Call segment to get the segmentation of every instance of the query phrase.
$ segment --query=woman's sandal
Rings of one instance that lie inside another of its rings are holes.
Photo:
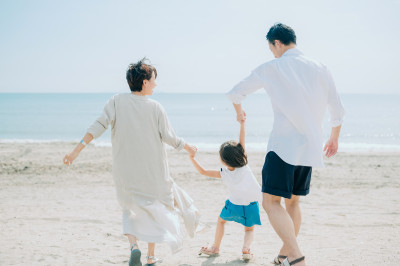
[[[302,261],[306,259],[305,258],[304,256],[299,258],[298,258],[294,260],[291,262],[290,263],[287,257],[284,261],[283,261],[281,265],[286,266],[290,266]]]
[[[151,260],[154,262],[150,264],[146,264],[149,265],[156,265],[156,263],[161,263],[162,261],[162,259],[154,257],[155,256],[146,256],[147,261],[150,260]]]
[[[278,259],[285,259],[288,257],[283,255],[278,255],[278,256],[274,258],[274,260],[270,263],[276,265],[281,265],[281,261]]]
[[[137,244],[133,244],[131,248],[130,260],[129,261],[129,266],[142,266],[141,259],[141,252]],[[133,247],[137,246],[136,247],[136,248]]]
[[[219,254],[219,252],[213,252],[212,249],[213,247],[210,248],[206,247],[205,249],[203,246],[199,252],[199,255],[205,254],[211,256],[218,256]]]

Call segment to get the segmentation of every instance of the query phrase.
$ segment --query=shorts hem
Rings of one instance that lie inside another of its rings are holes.
[[[292,195],[292,193],[284,191],[277,189],[270,188],[266,187],[263,187],[262,190],[263,193],[272,194],[270,195],[278,196],[290,199]]]
[[[309,194],[310,190],[308,189],[309,190],[297,191],[293,191],[293,193],[291,194],[298,196],[305,196]]]
[[[260,225],[260,226],[262,225],[261,222],[257,222],[247,223],[247,224],[243,222],[236,220],[233,218],[220,217],[222,216],[220,215],[219,217],[222,219],[226,221],[230,221],[235,222],[241,224],[246,227],[251,227],[255,225]]]

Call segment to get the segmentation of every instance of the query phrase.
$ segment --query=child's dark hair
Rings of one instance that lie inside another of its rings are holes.
[[[235,141],[231,140],[224,143],[220,146],[220,150],[219,152],[221,160],[227,165],[235,168],[244,166],[248,163],[247,156],[242,145],[239,143]]]
[[[131,91],[136,91],[140,92],[142,90],[143,80],[150,80],[154,71],[155,77],[157,77],[157,71],[155,67],[145,62],[149,61],[145,58],[142,59],[134,64],[130,64],[126,73],[126,78]]]

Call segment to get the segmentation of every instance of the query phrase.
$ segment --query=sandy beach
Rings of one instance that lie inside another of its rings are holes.
[[[129,246],[126,237],[121,234],[121,213],[116,198],[111,171],[111,148],[89,145],[82,153],[74,165],[67,167],[62,164],[62,157],[73,148],[76,143],[48,143],[22,144],[0,143],[0,265],[126,265],[129,258]],[[325,159],[326,169],[314,169],[310,195],[302,199],[303,222],[298,241],[309,265],[399,265],[400,255],[400,153],[340,153],[333,158]],[[212,243],[217,218],[226,198],[225,188],[220,180],[200,176],[192,166],[185,152],[178,152],[170,150],[169,157],[171,175],[177,183],[191,195],[202,215],[202,223],[206,228],[192,239],[187,236],[183,251],[172,255],[166,244],[156,246],[156,255],[164,259],[163,266],[215,265],[242,265],[241,254],[243,231],[241,224],[228,223],[222,244],[220,256],[208,258],[197,254],[203,244]],[[246,265],[268,265],[280,248],[281,243],[269,223],[266,213],[261,209],[262,226],[257,228],[252,250],[256,257]],[[259,182],[265,154],[260,152],[249,152],[249,163]],[[220,168],[217,152],[199,152],[197,157],[204,166],[216,169]],[[141,249],[146,252],[147,244],[140,242]]]

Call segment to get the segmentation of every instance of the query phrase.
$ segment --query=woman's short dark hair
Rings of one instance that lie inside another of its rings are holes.
[[[275,40],[279,40],[282,44],[287,45],[288,45],[292,43],[296,44],[296,36],[294,30],[290,27],[284,24],[280,23],[276,23],[271,27],[266,36],[266,38],[271,44],[275,45]]]
[[[157,77],[157,71],[155,67],[145,62],[149,61],[145,58],[141,59],[141,60],[134,64],[130,64],[126,73],[126,78],[131,91],[136,91],[140,92],[142,89],[143,81],[146,80],[150,80],[154,71],[155,77]]]
[[[239,167],[245,166],[248,163],[247,156],[242,145],[239,143],[235,141],[231,140],[224,143],[220,146],[220,150],[219,152],[221,160],[227,165],[234,168]]]

